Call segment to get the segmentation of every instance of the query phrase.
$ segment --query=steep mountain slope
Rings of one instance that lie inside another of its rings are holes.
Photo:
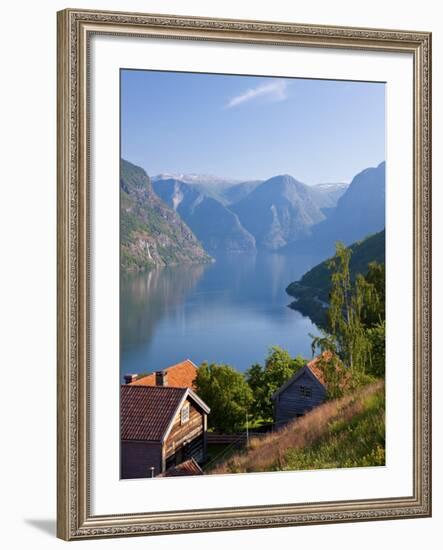
[[[323,208],[332,208],[336,206],[338,201],[348,188],[349,184],[345,183],[324,183],[322,184],[318,184],[311,187],[313,191],[317,198],[317,205]]]
[[[196,191],[208,197],[211,197],[225,205],[229,203],[224,195],[227,190],[241,182],[233,179],[223,178],[217,176],[202,174],[181,174],[165,173],[153,177],[151,182],[155,183],[160,181],[175,180],[185,184],[191,187]]]
[[[311,236],[303,243],[296,243],[293,248],[297,250],[305,250],[314,249],[328,255],[334,253],[335,241],[341,241],[347,245],[362,239],[368,235],[382,230],[385,226],[385,162],[374,168],[369,168],[356,175],[347,189],[338,201],[335,209],[329,211],[326,219],[313,228]]]
[[[228,205],[237,202],[243,198],[264,181],[262,180],[251,180],[245,181],[223,178],[215,176],[200,174],[170,174],[166,173],[155,176],[151,179],[153,183],[168,180],[176,180],[190,186],[196,191],[205,196],[213,198],[224,205]]]
[[[321,221],[325,217],[317,203],[318,198],[316,193],[308,186],[287,175],[280,175],[267,180],[257,187],[242,200],[231,206],[232,210],[237,213],[242,224],[256,239],[257,247],[270,250],[277,250],[292,242],[309,236],[313,225]]]
[[[163,179],[153,182],[153,189],[158,196],[179,214],[200,240],[207,252],[228,251],[246,251],[255,249],[255,238],[242,227],[237,215],[213,198],[204,195],[197,190],[194,185],[190,185],[176,179]]]
[[[222,193],[222,198],[226,204],[231,205],[243,199],[253,191],[257,187],[264,181],[262,180],[252,180],[234,184],[225,188]]]
[[[286,289],[287,294],[297,299],[289,306],[299,311],[303,314],[309,316],[316,324],[324,326],[326,319],[326,312],[325,305],[329,298],[329,294],[331,286],[331,273],[327,264],[329,260],[325,260],[304,274],[300,280],[290,283]],[[368,272],[368,264],[373,261],[380,263],[385,263],[385,230],[370,236],[363,240],[355,243],[350,246],[352,252],[349,265],[351,280],[355,280],[356,275],[360,273],[364,275]]]
[[[194,235],[177,214],[159,199],[152,189],[150,180],[145,171],[141,168],[122,159],[120,167],[120,225],[121,267],[123,271],[133,271],[142,270],[154,266],[185,263],[198,263],[207,262],[211,260]]]

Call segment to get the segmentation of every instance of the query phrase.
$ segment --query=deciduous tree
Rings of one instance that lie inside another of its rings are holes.
[[[272,420],[273,414],[273,405],[272,396],[279,387],[285,382],[307,362],[302,357],[298,356],[294,358],[285,350],[277,346],[270,347],[268,356],[265,361],[265,365],[255,364],[246,372],[246,378],[252,390],[254,398],[251,411],[255,419]]]
[[[208,419],[208,426],[222,432],[234,432],[243,429],[248,411],[253,398],[251,390],[242,374],[226,364],[209,364],[205,361],[198,370],[195,382],[196,388],[196,392],[211,409]]]

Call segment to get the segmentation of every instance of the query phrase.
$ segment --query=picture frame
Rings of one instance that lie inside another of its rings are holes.
[[[305,25],[293,23],[219,19],[183,16],[66,9],[57,14],[58,36],[58,162],[57,166],[58,238],[57,242],[58,272],[57,414],[58,418],[57,519],[57,535],[66,540],[141,535],[149,535],[392,519],[427,517],[431,515],[431,81],[431,33],[425,32]],[[278,495],[265,504],[243,506],[201,507],[180,510],[163,508],[147,512],[143,509],[130,513],[95,513],[92,506],[93,494],[91,482],[95,475],[90,453],[94,426],[90,418],[94,400],[91,381],[91,359],[94,343],[92,335],[96,320],[91,279],[92,264],[97,261],[90,239],[93,232],[94,211],[91,195],[91,179],[95,168],[91,163],[91,151],[95,146],[91,132],[91,81],[97,68],[91,61],[91,41],[96,35],[111,38],[190,41],[204,43],[300,48],[347,51],[359,54],[376,51],[379,56],[397,53],[409,55],[413,66],[413,133],[411,143],[413,232],[408,241],[413,259],[411,270],[413,286],[409,300],[412,308],[413,330],[409,337],[412,351],[411,385],[412,389],[412,448],[411,494],[389,497],[275,503]]]

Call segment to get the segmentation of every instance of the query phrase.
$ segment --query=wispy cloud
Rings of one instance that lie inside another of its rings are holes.
[[[265,98],[270,101],[284,101],[287,97],[287,83],[283,80],[277,80],[268,83],[262,84],[254,88],[250,88],[243,93],[230,99],[226,105],[226,108],[232,108],[253,100],[257,98]]]

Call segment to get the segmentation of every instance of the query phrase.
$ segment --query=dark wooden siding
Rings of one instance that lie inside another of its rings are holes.
[[[183,424],[181,422],[181,411],[179,411],[174,419],[173,425],[169,435],[165,441],[164,448],[165,458],[169,465],[173,456],[177,462],[193,457],[199,462],[203,460],[204,456],[204,435],[205,429],[204,414],[188,401],[186,401],[190,407],[189,414],[189,420]]]
[[[151,477],[150,467],[154,467],[154,475],[164,472],[167,468],[180,463],[192,457],[198,462],[203,462],[206,452],[206,415],[188,400],[184,403],[189,405],[189,420],[182,424],[181,419],[181,411],[179,410],[174,419],[171,430],[163,445],[159,442],[144,442],[122,441],[121,448],[121,479]]]
[[[306,372],[305,372],[284,390],[276,396],[275,403],[275,422],[278,424],[283,423],[304,414],[320,404],[325,400],[326,395],[326,391],[323,385],[318,382],[314,377]],[[304,395],[302,388],[308,388],[310,391],[310,396]]]
[[[180,464],[188,459],[193,458],[198,462],[202,462],[204,458],[205,454],[204,449],[204,439],[203,434],[188,443],[182,446],[176,450],[176,452],[168,456],[166,460],[166,470],[172,467]]]
[[[158,475],[162,470],[162,453],[161,444],[156,442],[145,442],[123,441],[121,444],[121,479],[142,478],[151,477],[150,467],[154,467],[154,476]]]

